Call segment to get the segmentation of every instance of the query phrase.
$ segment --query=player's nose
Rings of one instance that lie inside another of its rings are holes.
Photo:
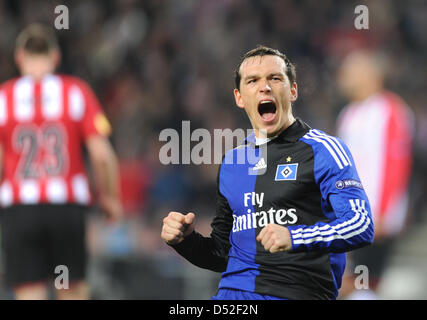
[[[271,88],[267,79],[262,79],[259,81],[260,85],[260,92],[264,93],[267,92],[271,92]]]

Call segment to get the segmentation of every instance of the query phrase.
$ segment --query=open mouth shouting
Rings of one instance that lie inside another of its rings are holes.
[[[258,113],[260,114],[261,118],[264,122],[270,122],[274,120],[277,113],[277,109],[276,104],[273,100],[261,100],[258,105]]]

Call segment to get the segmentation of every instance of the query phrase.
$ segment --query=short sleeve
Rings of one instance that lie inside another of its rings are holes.
[[[107,137],[111,134],[111,126],[107,118],[104,113],[97,97],[88,84],[80,80],[78,82],[78,86],[81,91],[84,102],[84,115],[81,120],[81,131],[84,138],[94,135],[99,135]]]

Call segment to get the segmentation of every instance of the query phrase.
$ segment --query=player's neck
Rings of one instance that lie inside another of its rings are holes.
[[[359,102],[360,102],[364,101],[373,96],[380,93],[384,90],[382,86],[378,85],[374,85],[370,86],[367,86],[364,88],[355,92],[354,91],[353,100]]]
[[[276,137],[293,124],[296,120],[293,115],[294,114],[290,114],[287,119],[283,126],[282,126],[280,130],[270,133],[269,133],[264,129],[259,129],[261,128],[255,129],[254,128],[255,137],[258,139],[264,139],[268,138],[268,139]]]
[[[39,82],[45,78],[46,77],[53,74],[54,73],[48,72],[44,73],[30,73],[22,74],[23,77],[27,77],[31,78],[34,82]]]

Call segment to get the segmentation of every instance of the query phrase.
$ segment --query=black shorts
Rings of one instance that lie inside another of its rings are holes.
[[[37,205],[16,205],[3,210],[1,222],[1,234],[3,259],[5,271],[6,283],[12,286],[43,281],[51,281],[60,275],[64,275],[63,267],[57,269],[55,274],[55,267],[62,265],[68,267],[68,278],[70,282],[84,280],[87,260],[85,217],[87,208],[82,206],[69,204],[63,205],[41,204]]]

